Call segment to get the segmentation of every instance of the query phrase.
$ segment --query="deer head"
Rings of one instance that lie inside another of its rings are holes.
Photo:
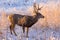
[[[37,8],[36,3],[34,3],[34,12],[36,13],[36,17],[40,18],[44,18],[44,16],[38,11],[41,10],[42,7],[39,8],[39,3]]]

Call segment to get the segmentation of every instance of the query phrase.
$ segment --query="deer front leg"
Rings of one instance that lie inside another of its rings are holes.
[[[23,34],[25,31],[25,27],[23,27]]]
[[[28,37],[28,33],[29,29],[30,28],[26,27],[26,37]]]
[[[23,36],[22,34],[23,38],[25,36],[24,32],[25,34],[25,28],[26,27],[22,26]]]

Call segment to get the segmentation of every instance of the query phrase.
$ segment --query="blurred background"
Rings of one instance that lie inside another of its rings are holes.
[[[38,6],[39,3],[39,7],[43,7],[39,12],[46,17],[43,19],[38,19],[40,20],[29,29],[29,36],[28,40],[56,40],[60,40],[60,0],[0,0],[0,40],[27,40],[25,37],[22,37],[23,33],[22,32],[22,28],[17,25],[16,26],[15,31],[18,35],[19,36],[11,35],[10,32],[9,27],[10,23],[7,17],[8,17],[9,14],[17,14],[26,15],[30,15],[30,16],[34,14],[33,11],[33,5],[35,1]],[[21,31],[18,31],[19,30]]]

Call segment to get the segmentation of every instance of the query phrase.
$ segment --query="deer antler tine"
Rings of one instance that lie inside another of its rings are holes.
[[[39,8],[39,3],[38,5],[38,10]]]
[[[40,7],[43,8],[43,7],[44,6]]]
[[[42,6],[37,10],[42,10],[40,9],[44,7]]]

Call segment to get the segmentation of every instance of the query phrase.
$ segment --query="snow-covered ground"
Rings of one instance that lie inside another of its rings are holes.
[[[15,27],[15,31],[17,34],[17,36],[13,35],[15,34],[11,35],[10,32],[9,27],[9,23],[7,19],[7,17],[3,16],[5,17],[0,18],[0,32],[3,32],[1,33],[0,34],[0,40],[60,40],[60,28],[54,28],[56,27],[52,28],[51,29],[52,25],[50,27],[48,24],[44,26],[42,23],[41,25],[39,21],[29,29],[29,35],[28,33],[29,37],[30,38],[26,38],[24,35],[27,33],[23,34],[22,29],[23,28],[17,25]]]

